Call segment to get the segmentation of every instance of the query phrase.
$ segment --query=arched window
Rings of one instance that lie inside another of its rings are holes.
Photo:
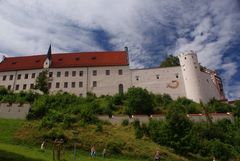
[[[119,84],[119,94],[123,94],[123,90],[124,92],[123,88],[123,84]]]

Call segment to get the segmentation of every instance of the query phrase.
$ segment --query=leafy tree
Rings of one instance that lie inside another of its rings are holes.
[[[162,63],[161,61],[160,67],[169,67],[176,66],[180,66],[180,64],[179,60],[177,56],[169,55]]]
[[[189,134],[192,127],[192,122],[187,118],[186,111],[183,106],[182,106],[177,103],[172,103],[170,106],[169,110],[167,113],[166,117],[167,125],[169,129],[169,140],[171,140],[170,145],[173,148],[178,152],[182,154],[187,153],[188,149],[189,151],[188,146]]]
[[[48,94],[49,91],[48,86],[48,70],[42,70],[44,71],[40,72],[38,78],[37,76],[36,82],[35,89],[39,89],[41,91],[45,94]]]
[[[144,89],[137,87],[132,87],[131,89],[130,87],[127,93],[127,103],[128,101],[127,113],[132,114],[151,114],[153,111],[153,98],[151,94],[145,89]]]

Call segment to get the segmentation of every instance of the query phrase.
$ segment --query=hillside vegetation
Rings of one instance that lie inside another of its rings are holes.
[[[39,95],[32,92],[15,94],[5,90],[0,90],[0,101],[10,103],[17,102],[21,103],[28,102],[32,104],[31,110],[27,118],[28,119],[15,134],[15,138],[19,144],[23,143],[27,145],[39,146],[43,140],[47,140],[47,145],[51,146],[53,140],[57,138],[63,138],[67,149],[72,149],[73,141],[77,140],[77,147],[82,150],[89,151],[90,147],[94,145],[99,153],[103,148],[107,148],[108,156],[122,155],[145,160],[152,160],[155,152],[159,150],[164,160],[209,160],[214,156],[220,160],[238,159],[240,150],[240,103],[238,102],[233,106],[213,100],[206,105],[196,103],[185,98],[180,98],[175,101],[168,95],[155,95],[141,88],[130,88],[126,94],[118,94],[114,96],[108,96],[96,97],[90,92],[86,98],[80,97],[66,93],[58,93],[54,95]],[[161,121],[151,120],[149,124],[142,124],[136,120],[131,124],[125,119],[121,125],[112,125],[106,122],[103,122],[97,119],[96,114],[106,114],[110,115],[115,114],[158,114],[161,113],[166,113],[166,121]],[[202,123],[194,123],[189,120],[186,115],[188,113],[199,113],[202,112],[206,113],[211,112],[233,112],[235,117],[235,121],[223,120],[216,123],[211,122],[211,118],[208,122]],[[74,139],[73,132],[73,131],[79,131],[78,137]]]

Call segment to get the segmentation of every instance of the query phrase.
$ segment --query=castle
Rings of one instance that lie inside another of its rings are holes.
[[[0,86],[3,86],[14,92],[33,90],[37,76],[44,69],[48,69],[48,87],[51,94],[60,90],[82,96],[86,96],[88,92],[94,93],[98,96],[103,95],[113,95],[117,93],[121,93],[126,92],[129,87],[142,87],[155,94],[168,94],[174,99],[181,97],[186,97],[194,101],[199,102],[201,101],[205,103],[214,98],[221,100],[225,99],[221,80],[215,71],[203,68],[199,65],[196,53],[192,51],[183,52],[179,55],[180,65],[175,67],[138,69],[130,69],[129,65],[127,48],[123,51],[95,52],[71,53],[67,53],[51,54],[51,45],[46,55],[41,55],[14,57],[5,57],[0,64]]]

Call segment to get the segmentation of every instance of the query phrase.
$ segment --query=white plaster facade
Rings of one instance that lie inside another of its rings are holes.
[[[208,102],[211,98],[223,99],[225,95],[219,91],[221,84],[215,78],[216,73],[204,72],[200,71],[200,67],[197,58],[197,56],[194,52],[190,51],[189,52],[181,53],[179,57],[181,66],[176,67],[141,69],[130,69],[128,65],[120,66],[83,67],[55,68],[49,68],[49,86],[50,92],[54,93],[60,90],[66,92],[73,93],[77,95],[86,96],[87,92],[95,93],[97,96],[106,95],[113,95],[120,92],[126,92],[128,88],[132,87],[132,86],[145,88],[149,91],[155,94],[161,94],[165,93],[170,95],[172,98],[176,99],[179,97],[186,97],[197,102]],[[22,90],[29,90],[33,88],[36,78],[43,68],[49,66],[50,62],[47,58],[41,69],[0,72],[0,85],[4,86],[9,89],[18,92]]]

